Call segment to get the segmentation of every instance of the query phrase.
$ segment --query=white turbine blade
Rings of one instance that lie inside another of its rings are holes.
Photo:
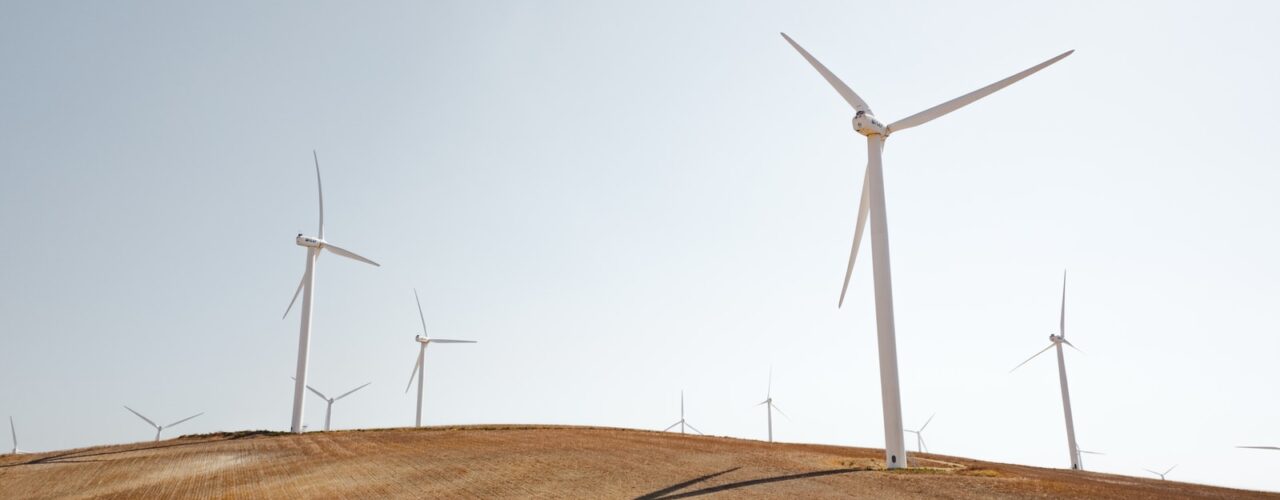
[[[1062,293],[1062,301],[1060,313],[1060,328],[1059,335],[1065,340],[1065,300],[1066,278],[1066,270],[1064,270],[1063,286]],[[1069,341],[1067,345],[1071,345]],[[1072,345],[1073,349],[1075,347]]]
[[[1160,472],[1159,472],[1144,468],[1145,471],[1149,472],[1158,476],[1162,476]]]
[[[1237,446],[1237,448],[1246,449],[1252,449],[1273,450],[1280,450],[1280,447],[1270,446]]]
[[[923,431],[929,424],[936,415],[936,413],[932,415],[931,416],[921,428],[920,431]]]
[[[323,399],[327,400],[328,398],[323,394],[309,385],[306,385],[306,389],[310,390],[312,392]]]
[[[670,430],[683,422],[677,421],[670,426],[663,430],[662,432],[666,432]]]
[[[342,248],[325,242],[323,248],[335,254],[373,265],[380,268],[380,264]]]
[[[466,340],[444,339],[439,339],[433,338],[429,340],[432,343],[476,343],[479,341]]]
[[[789,420],[791,420],[789,416],[778,407],[777,408],[776,404],[770,403],[770,406],[780,414],[785,417]]]
[[[1062,342],[1065,344],[1083,354],[1085,352],[1075,346],[1064,338],[1063,337]]]
[[[1091,451],[1083,450],[1079,450],[1078,449],[1079,453],[1097,455],[1105,455],[1105,453]]]
[[[421,367],[421,355],[415,361],[415,365],[410,377],[409,382],[406,387],[405,392],[406,394],[412,386],[418,371]]]
[[[959,97],[892,123],[888,127],[889,132],[892,133],[920,125],[947,114],[1001,89],[1047,67],[1072,54],[1075,50],[1070,50],[1014,75]]]
[[[847,268],[843,283],[839,301],[838,308],[842,306],[851,277],[863,232],[869,212],[869,204],[870,200],[869,191],[869,168],[866,168],[864,175],[863,185],[855,227],[855,232]]]
[[[690,424],[686,422],[685,421],[685,425],[689,427],[692,430],[700,435],[706,435],[694,427]]]
[[[315,150],[313,150],[313,157],[315,161],[315,165],[317,177],[317,185],[319,196],[319,231],[318,238],[323,240],[324,236],[324,213],[323,194],[320,173],[318,162],[318,156]]]
[[[926,441],[923,437],[921,433],[918,437],[920,441],[921,446],[926,454],[928,451],[927,443]]]
[[[9,417],[11,428],[11,436],[15,451],[18,447],[16,435],[16,430],[12,416]]]
[[[125,408],[129,411],[145,421],[154,427],[160,427],[148,418],[133,410],[126,405]]]
[[[183,419],[167,425],[165,428],[170,428],[177,425],[189,420],[193,419],[199,416],[203,415],[203,412],[199,413]]]
[[[1034,355],[1013,368],[1009,373],[1011,373],[1032,360],[1055,346],[1051,343],[1048,347],[1038,352]]]
[[[427,328],[425,324],[425,317],[422,310],[419,297],[415,287],[414,292],[415,298],[420,316],[420,320],[422,325],[423,332],[422,334],[424,337],[428,335],[427,332]]]
[[[871,110],[867,104],[856,93],[837,77],[821,63],[787,35],[785,33],[781,33],[788,43],[794,47],[823,77],[856,111],[872,114]]]
[[[1169,469],[1165,471],[1163,475],[1167,475],[1169,473],[1177,467],[1177,465],[1170,467]]]
[[[284,314],[282,315],[282,319],[286,318],[292,307],[296,302],[299,296],[303,289],[305,283],[307,279],[307,274],[304,270],[304,275],[300,281],[298,286],[292,299]]]
[[[766,400],[759,403],[755,405],[752,406],[755,407],[756,407],[770,403],[768,402],[770,401],[766,399]]]
[[[339,400],[365,387],[371,384],[371,382],[368,382],[337,397],[333,399],[335,401]]]

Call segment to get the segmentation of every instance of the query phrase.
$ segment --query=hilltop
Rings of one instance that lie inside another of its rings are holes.
[[[556,426],[495,426],[491,425],[303,433],[298,435],[260,431],[188,436],[162,441],[0,457],[0,496],[25,498],[76,497],[149,498],[183,496],[258,498],[267,496],[372,498],[377,497],[545,497],[674,499],[718,493],[735,497],[846,498],[1109,498],[1130,500],[1146,498],[1280,498],[1280,495],[1114,475],[1001,464],[930,454],[914,455],[911,469],[887,472],[881,464],[882,450],[819,445],[789,444],[622,429]]]

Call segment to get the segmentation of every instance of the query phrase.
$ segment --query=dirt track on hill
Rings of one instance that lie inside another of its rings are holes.
[[[475,426],[467,427],[321,432],[293,435],[246,432],[36,454],[0,456],[0,498],[323,497],[366,498],[396,497],[415,498],[624,498],[669,499],[718,494],[722,497],[994,499],[998,498],[1108,498],[1129,500],[1179,498],[1280,498],[1280,495],[1104,474],[1017,466],[926,454],[913,458],[912,469],[891,472],[883,470],[880,450],[816,445],[787,444],[620,429],[524,426]]]

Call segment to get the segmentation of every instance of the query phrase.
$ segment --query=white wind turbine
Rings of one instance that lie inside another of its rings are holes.
[[[415,427],[421,427],[423,392],[424,377],[425,369],[424,364],[425,354],[425,350],[430,343],[475,343],[478,341],[431,338],[427,337],[426,330],[425,319],[416,288],[414,291],[415,299],[419,311],[423,332],[421,336],[415,336],[415,341],[420,344],[420,350],[412,373],[408,384],[405,389],[406,394],[413,385],[415,375],[418,383],[417,402],[417,407],[415,419]]]
[[[1067,379],[1063,349],[1064,344],[1078,350],[1074,345],[1065,339],[1065,303],[1066,271],[1064,270],[1062,297],[1060,316],[1059,334],[1049,336],[1050,344],[1045,348],[1013,368],[1010,373],[1014,371],[1050,349],[1056,348],[1062,399],[1067,433],[1069,451],[1073,469],[1080,469],[1080,453],[1076,440]]]
[[[1178,466],[1176,465],[1172,467],[1163,472],[1160,472],[1144,468],[1144,470],[1160,477],[1161,480],[1165,480],[1167,478],[1165,476]]]
[[[776,410],[785,417],[786,415],[783,411],[774,404],[771,395],[771,382],[772,370],[770,370],[769,379],[767,389],[767,395],[765,400],[755,406],[765,406],[767,414],[768,436],[768,442],[773,442],[772,425],[772,411]],[[682,412],[681,419],[683,423],[683,393],[682,396]]]
[[[13,443],[13,447],[11,453],[16,455],[25,452],[19,449],[16,434],[16,428],[12,416],[9,417],[11,428],[11,435]]]
[[[324,431],[329,431],[330,429],[331,416],[333,403],[344,398],[349,395],[371,384],[371,382],[369,382],[338,396],[333,398],[329,398],[308,384],[306,388],[327,402]]]
[[[905,431],[917,435],[917,452],[927,452],[927,446],[922,434],[925,428],[929,425],[936,414],[932,414],[927,421],[917,430],[907,430]]]
[[[324,240],[324,217],[323,196],[317,155],[313,150],[313,157],[315,164],[319,197],[319,232],[317,237],[304,236],[300,232],[295,239],[296,244],[307,248],[306,270],[291,301],[282,318],[287,316],[300,293],[303,297],[300,325],[300,332],[291,428],[291,432],[298,433],[304,432],[302,424],[310,339],[313,300],[315,285],[315,267],[322,249],[341,256],[376,266],[381,266],[373,261],[332,244]]]
[[[686,422],[684,414],[684,402],[683,391],[681,391],[680,406],[680,420],[674,423],[662,431],[666,432],[679,425],[681,434],[685,434],[685,426],[702,436],[703,433],[691,425]]]
[[[903,429],[897,361],[884,185],[881,160],[884,142],[891,134],[921,125],[956,110],[1028,76],[1070,55],[1074,51],[1069,51],[1007,78],[892,123],[886,126],[877,120],[868,105],[851,89],[792,39],[783,32],[783,36],[856,111],[853,123],[854,130],[868,138],[868,163],[865,173],[851,252],[839,302],[842,306],[867,217],[871,217],[871,239],[883,411],[884,419],[886,464],[890,468],[905,467],[907,463]]]
[[[184,422],[202,415],[203,412],[191,416],[163,426],[157,424],[153,421],[127,406],[123,406],[129,411],[148,423],[156,429],[155,441],[158,442],[160,438],[161,431],[164,429],[173,427]]]

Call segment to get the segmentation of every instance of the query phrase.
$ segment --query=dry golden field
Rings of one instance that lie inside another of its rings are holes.
[[[534,426],[472,426],[307,433],[301,436],[258,432],[183,437],[164,441],[0,457],[0,496],[7,498],[153,498],[176,497],[223,498],[385,498],[625,498],[672,499],[715,494],[721,497],[837,498],[1109,498],[1129,500],[1179,498],[1280,498],[1276,495],[1130,477],[1009,465],[927,454],[914,458],[911,470],[888,472],[880,466],[881,451],[873,449],[787,444],[609,428]]]

